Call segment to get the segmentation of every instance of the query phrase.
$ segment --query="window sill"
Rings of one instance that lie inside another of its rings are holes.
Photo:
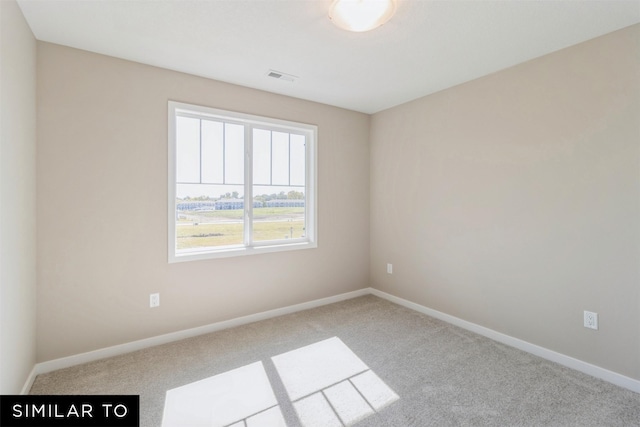
[[[235,257],[249,255],[257,255],[265,253],[270,253],[317,248],[317,242],[302,241],[282,244],[275,244],[247,247],[242,246],[234,247],[227,247],[219,249],[209,248],[197,249],[179,252],[174,255],[169,253],[169,263],[175,263],[202,260]]]

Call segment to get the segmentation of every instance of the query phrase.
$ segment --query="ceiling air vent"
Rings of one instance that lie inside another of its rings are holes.
[[[284,81],[290,82],[294,82],[298,77],[293,75],[273,70],[269,70],[267,74],[267,76],[273,78]]]

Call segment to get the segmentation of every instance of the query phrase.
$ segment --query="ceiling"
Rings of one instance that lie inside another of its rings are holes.
[[[387,24],[371,32],[353,33],[336,28],[327,17],[330,0],[17,0],[36,39],[151,65],[367,113],[374,113],[625,27],[640,22],[640,1],[597,0],[465,1],[399,0],[396,14]],[[267,77],[270,69],[297,76],[293,82]]]

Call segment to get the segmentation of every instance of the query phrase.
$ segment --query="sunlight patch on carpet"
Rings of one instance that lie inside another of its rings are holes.
[[[335,337],[273,357],[272,360],[277,370],[301,422],[305,427],[324,426],[349,426],[373,414],[399,398],[369,367],[338,338]]]
[[[163,417],[162,427],[219,427],[228,426],[238,422],[237,426],[245,426],[244,421],[249,426],[286,426],[283,417],[261,361],[242,367],[167,391]]]
[[[329,339],[273,357],[272,360],[292,401],[296,400],[334,384],[354,375],[361,373],[369,369],[367,365],[362,362],[337,336]]]
[[[400,398],[366,364],[337,337],[328,339],[278,355],[271,358],[300,422],[303,427],[339,427],[350,426],[373,414]],[[162,427],[287,427],[280,404],[289,402],[278,402],[263,363],[260,361],[166,391]]]

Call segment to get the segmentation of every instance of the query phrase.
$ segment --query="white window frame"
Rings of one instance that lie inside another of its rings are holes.
[[[275,252],[317,248],[317,126],[200,106],[172,101],[168,101],[168,261],[171,263]],[[176,165],[176,114],[188,114],[238,124],[245,126],[245,201],[244,206],[245,244],[236,246],[196,248],[178,253],[176,247],[176,196],[177,192]],[[252,130],[254,126],[264,129],[304,134],[306,139],[305,198],[305,237],[292,241],[286,240],[274,242],[255,242],[247,245],[246,241],[251,241],[250,228],[246,226],[253,223],[253,188]]]

